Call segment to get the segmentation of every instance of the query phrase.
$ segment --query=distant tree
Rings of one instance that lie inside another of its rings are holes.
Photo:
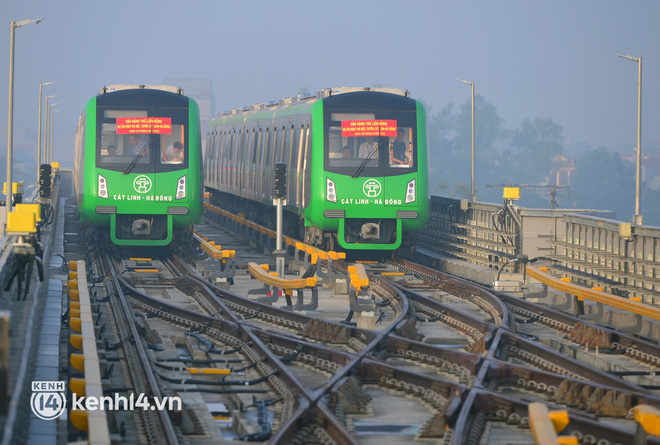
[[[454,192],[450,195],[457,197],[467,199],[469,198],[471,190],[471,185],[466,183],[459,183],[461,184],[456,184],[454,187]]]
[[[629,221],[634,210],[635,181],[634,166],[630,163],[621,159],[618,153],[611,152],[605,147],[599,147],[589,151],[576,161],[576,170],[572,176],[571,183],[571,194],[575,200],[575,205],[580,208],[589,208],[603,210],[612,210],[617,212],[617,219]]]
[[[660,203],[660,190],[654,190],[648,187],[642,189],[641,202],[641,212],[643,216],[643,224],[660,227],[660,206],[657,204]]]
[[[430,116],[428,122],[428,137],[432,171],[437,175],[441,175],[442,180],[454,185],[471,181],[471,103],[468,99],[456,113],[452,102],[437,113]],[[500,157],[495,145],[505,137],[507,133],[494,105],[478,94],[475,98],[475,181],[478,187],[482,187],[500,177]]]
[[[452,111],[454,106],[451,103],[446,106],[438,113],[433,115],[429,115],[427,127],[428,145],[430,164],[430,169],[434,176],[448,183],[453,183],[453,168],[451,159],[453,148],[454,117]]]
[[[442,181],[434,185],[431,192],[434,194],[447,194],[447,190],[449,190],[449,183],[446,181]]]
[[[508,153],[509,162],[514,161],[515,170],[513,172],[516,182],[520,183],[539,184],[545,182],[550,172],[551,161],[558,155],[563,153],[563,145],[562,126],[555,124],[551,118],[535,118],[534,120],[524,119],[521,123],[520,128],[513,131],[511,145],[512,152]]]

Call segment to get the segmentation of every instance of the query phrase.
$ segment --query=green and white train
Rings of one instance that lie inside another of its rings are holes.
[[[199,220],[203,210],[203,179],[199,108],[195,101],[183,95],[182,89],[169,86],[113,85],[102,88],[101,93],[88,101],[78,123],[75,153],[74,182],[81,221],[96,231],[108,232],[114,244],[132,246],[167,246],[179,236],[185,238],[189,235],[192,224]]]
[[[273,208],[274,166],[278,161],[287,164],[287,191],[284,221],[285,232],[318,246],[360,250],[394,250],[400,246],[404,237],[422,227],[428,219],[428,163],[425,108],[419,101],[410,98],[407,91],[388,88],[336,88],[221,113],[208,124],[205,170],[205,187],[210,192],[213,203],[267,225],[274,226],[275,212]]]

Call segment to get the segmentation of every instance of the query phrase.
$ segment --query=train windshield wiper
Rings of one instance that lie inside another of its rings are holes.
[[[375,152],[377,151],[378,147],[378,143],[376,143],[373,148],[368,155],[362,162],[355,172],[352,174],[352,178],[356,178],[366,166],[368,162],[372,157]]]
[[[125,175],[129,174],[138,162],[139,162],[140,158],[146,154],[147,150],[151,147],[152,143],[151,138],[150,140],[146,142],[144,146],[141,148],[132,161],[123,173]]]

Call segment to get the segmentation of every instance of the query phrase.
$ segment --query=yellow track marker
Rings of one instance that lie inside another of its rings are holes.
[[[198,374],[221,375],[227,375],[231,374],[231,370],[229,369],[211,368],[187,368],[187,371],[192,374]]]

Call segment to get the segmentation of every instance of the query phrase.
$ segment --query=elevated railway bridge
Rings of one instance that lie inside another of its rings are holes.
[[[609,211],[522,208],[509,201],[496,205],[433,195],[429,201],[429,224],[392,256],[368,261],[340,252],[327,252],[285,235],[282,241],[286,267],[282,277],[273,272],[276,231],[209,202],[189,244],[168,249],[117,249],[83,233],[73,198],[71,169],[55,169],[50,212],[17,207],[2,236],[0,319],[0,422],[3,443],[207,443],[249,441],[261,443],[523,443],[628,444],[660,443],[660,262],[660,228],[618,222]],[[108,395],[104,411],[79,402]],[[24,196],[26,205],[39,198]]]

